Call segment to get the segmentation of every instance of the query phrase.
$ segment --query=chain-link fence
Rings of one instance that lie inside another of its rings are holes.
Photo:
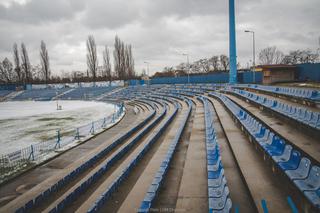
[[[86,125],[72,129],[62,129],[58,130],[55,138],[54,139],[30,145],[30,146],[16,151],[8,154],[0,155],[0,179],[3,180],[7,177],[17,172],[26,167],[31,165],[45,160],[55,155],[55,151],[61,151],[68,148],[68,146],[72,146],[76,142],[82,139],[87,138],[103,129],[107,128],[118,120],[123,115],[124,111],[124,104],[116,104],[115,107],[115,112],[109,116],[92,122]]]

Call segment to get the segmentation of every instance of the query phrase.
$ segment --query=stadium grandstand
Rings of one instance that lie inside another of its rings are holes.
[[[70,149],[63,150],[60,154],[26,170],[1,184],[0,189],[0,212],[151,212],[155,210],[198,212],[280,212],[320,212],[320,145],[318,139],[320,135],[320,90],[247,84],[202,84],[140,85],[123,87],[97,87],[26,90],[16,96],[11,100],[36,100],[40,101],[59,99],[85,100],[89,99],[116,103],[124,103],[126,114],[116,125],[97,134],[92,138]],[[2,171],[5,171],[6,161],[2,159]],[[9,92],[3,91],[1,96],[7,96]]]

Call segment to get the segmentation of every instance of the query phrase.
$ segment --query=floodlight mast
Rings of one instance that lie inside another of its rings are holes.
[[[229,0],[229,55],[230,61],[229,68],[230,66],[229,79],[229,83],[232,84],[236,84],[237,82],[237,65],[236,46],[236,40],[235,21],[235,0]]]
[[[149,77],[150,79],[149,72],[149,65],[150,63],[146,61],[143,63],[147,64],[147,68],[148,82],[148,87],[150,84],[150,80]]]
[[[182,53],[182,55],[187,57],[187,73],[188,79],[187,80],[189,86],[190,83],[190,69],[189,58],[189,54],[187,53]]]
[[[255,32],[250,30],[245,30],[244,32],[248,33],[252,33],[253,39],[253,83],[255,83],[255,66],[256,68],[255,61]]]

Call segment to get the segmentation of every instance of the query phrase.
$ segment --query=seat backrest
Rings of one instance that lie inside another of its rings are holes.
[[[259,133],[259,135],[264,136],[265,132],[266,132],[266,128],[263,126],[262,125]]]
[[[275,136],[274,132],[270,132],[269,136],[267,140],[267,143],[270,144],[272,143]]]
[[[278,146],[279,142],[280,142],[280,138],[276,135],[274,135],[274,138],[273,136],[271,146]]]
[[[310,168],[311,164],[311,162],[308,158],[304,157],[303,157],[300,162],[299,167],[299,168],[301,171],[301,172],[305,173],[303,172],[308,172]]]
[[[311,171],[310,169],[309,177],[307,178],[309,183],[313,183],[311,184],[317,187],[315,188],[319,188],[320,186],[320,167],[316,166],[312,166]]]
[[[294,164],[298,165],[301,159],[301,155],[300,152],[299,152],[295,150],[293,150],[290,157],[289,161]]]
[[[292,150],[293,149],[291,145],[286,145],[284,149],[284,151],[282,155],[282,156],[286,157],[284,156],[290,157]]]
[[[279,139],[276,144],[276,146],[279,150],[284,151],[285,145],[286,143],[281,139]]]
[[[263,140],[267,140],[269,138],[270,130],[268,129],[267,128],[264,134],[263,139]]]

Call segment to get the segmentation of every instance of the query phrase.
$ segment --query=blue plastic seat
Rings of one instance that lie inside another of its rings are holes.
[[[260,131],[262,127],[262,124],[257,121],[256,122],[256,123],[254,127],[253,129],[252,127],[251,134],[253,135],[258,134]]]
[[[275,162],[279,163],[277,162],[284,162],[289,160],[290,158],[290,157],[292,150],[293,149],[291,145],[286,145],[282,154],[277,156],[276,155],[272,156],[272,158]]]
[[[208,193],[209,197],[220,197],[222,196],[225,189],[223,188],[227,187],[226,184],[227,183],[222,183],[220,186],[216,187],[209,187],[208,189]]]
[[[256,139],[258,143],[262,143],[268,139],[269,138],[270,130],[268,129],[266,129],[263,136],[261,138],[257,138],[256,136],[255,140]]]
[[[312,191],[304,191],[305,196],[306,196],[311,203],[318,208],[320,208],[320,188],[316,189],[318,190]]]
[[[222,192],[222,196],[220,197],[214,198],[216,197],[209,197],[209,209],[212,209],[214,213],[216,209],[217,210],[223,210],[225,207],[225,205],[227,201],[229,195],[229,191],[228,187],[224,187],[224,191]]]
[[[277,136],[273,133],[275,132],[270,132],[268,136],[267,140],[263,141],[258,140],[260,141],[258,141],[261,146],[271,145],[274,139],[276,139]]]
[[[287,175],[291,180],[298,179],[303,179],[307,178],[311,165],[311,161],[307,158],[303,157],[300,162],[298,168],[294,170],[286,170],[285,172]]]
[[[220,174],[218,178],[214,179],[208,179],[208,187],[213,187],[215,188],[221,186],[221,185],[226,183],[226,180],[224,176],[224,169],[222,169]]]
[[[140,208],[138,210],[139,213],[145,212],[149,212],[149,210],[151,207],[151,202],[147,201],[142,201]]]
[[[320,114],[316,112],[313,112],[311,116],[311,120],[309,121],[309,125],[312,126],[316,127],[314,126],[316,126],[320,116],[319,117]]]
[[[218,160],[216,163],[217,164],[208,164],[207,167],[207,171],[216,171],[220,168],[218,167],[222,167],[221,158],[220,156]]]
[[[214,171],[212,170],[208,171],[208,179],[215,179],[219,178],[220,175],[223,169],[221,164],[220,162],[218,169]]]
[[[265,127],[261,126],[260,131],[254,135],[256,139],[257,138],[261,138],[265,135],[266,129]]]
[[[307,123],[308,124],[312,117],[312,112],[311,112],[307,110],[306,113],[305,118],[304,116],[303,122]]]
[[[277,156],[282,155],[283,152],[286,144],[285,143],[282,139],[275,139],[270,146],[268,145],[264,146],[264,147],[268,154],[272,156],[276,155]]]
[[[320,167],[316,166],[313,166],[311,169],[309,174],[307,178],[302,180],[294,180],[294,184],[302,191],[306,191],[317,190],[319,187],[320,189]]]
[[[300,152],[299,152],[295,150],[294,149],[291,153],[290,158],[288,161],[284,162],[279,162],[278,165],[279,165],[281,169],[286,170],[293,170],[297,168],[300,162],[301,158],[300,156],[301,156]]]

